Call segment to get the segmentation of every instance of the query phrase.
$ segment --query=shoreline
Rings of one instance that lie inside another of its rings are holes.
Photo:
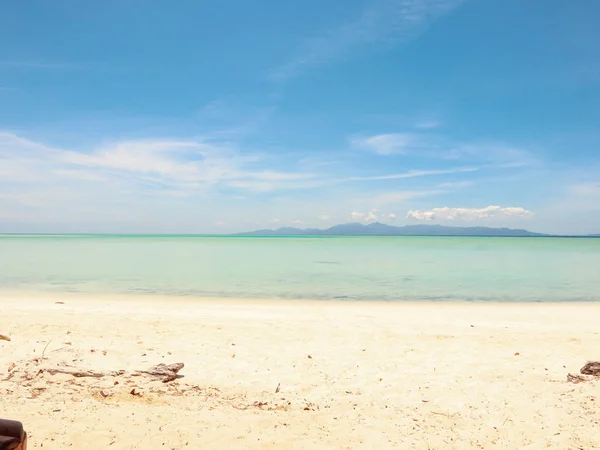
[[[169,302],[169,304],[192,304],[215,303],[244,305],[249,304],[255,305],[266,304],[278,305],[283,304],[296,305],[321,304],[343,304],[360,306],[376,305],[481,305],[600,305],[599,299],[580,300],[480,300],[440,299],[406,300],[402,299],[388,299],[322,298],[308,298],[254,297],[217,296],[187,295],[173,295],[157,293],[124,293],[102,292],[42,291],[8,290],[0,290],[0,302],[7,299],[27,299],[31,301],[38,301],[67,298],[77,301],[122,301],[143,303],[156,302]]]
[[[598,359],[600,303],[500,303],[301,301],[276,300],[159,298],[152,296],[11,295],[0,291],[0,304],[5,318],[0,331],[12,340],[0,342],[0,392],[6,417],[22,421],[30,436],[30,448],[87,448],[91,449],[178,448],[457,448],[600,448],[600,438],[596,432],[600,419],[600,380],[576,384],[566,382],[568,372],[576,373],[589,359]],[[184,362],[181,378],[165,384],[148,377],[127,375],[160,363],[170,364]],[[126,375],[78,378],[65,374],[50,374],[52,367],[107,373],[122,370]]]

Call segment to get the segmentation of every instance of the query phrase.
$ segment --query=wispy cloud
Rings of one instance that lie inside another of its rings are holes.
[[[526,165],[535,165],[540,163],[539,159],[535,154],[528,150],[514,146],[496,142],[482,142],[478,143],[458,143],[451,146],[441,155],[447,159],[478,159],[500,164],[512,164],[513,166]]]
[[[405,154],[421,144],[421,140],[418,135],[409,133],[392,133],[388,134],[380,134],[367,137],[354,137],[350,138],[350,143],[352,147],[367,150],[380,155]]]
[[[313,174],[256,169],[254,165],[261,158],[251,155],[241,155],[234,145],[224,142],[209,142],[201,140],[134,140],[117,142],[84,152],[50,147],[10,133],[0,133],[0,182],[27,183],[41,183],[54,181],[121,182],[129,185],[192,193],[217,185],[258,190],[286,188],[286,184],[312,178]]]
[[[315,171],[302,171],[304,165],[295,161],[287,161],[288,170],[274,169],[279,165],[260,154],[254,154],[243,151],[233,142],[203,138],[191,139],[144,139],[119,141],[83,150],[76,150],[54,147],[7,132],[0,132],[0,183],[31,184],[78,182],[97,183],[124,183],[132,189],[153,189],[157,192],[176,192],[180,195],[197,193],[212,188],[225,188],[261,192],[285,190],[311,189],[348,183],[360,183],[418,178],[476,172],[487,169],[488,165],[450,167],[442,169],[409,170],[405,172],[369,175],[343,176],[338,166],[333,175],[322,171],[329,167],[312,167]],[[469,181],[459,180],[439,185],[437,189],[469,186]]]
[[[118,229],[178,229],[179,223],[191,229],[196,223],[210,219],[210,228],[215,222],[226,221],[228,229],[259,210],[270,211],[270,205],[277,205],[269,217],[278,217],[287,224],[294,219],[309,222],[320,215],[319,221],[333,223],[347,219],[348,210],[367,211],[365,218],[390,219],[390,207],[413,199],[449,193],[456,186],[432,181],[429,187],[410,188],[411,183],[390,183],[388,181],[451,175],[484,170],[486,165],[415,170],[396,173],[373,172],[361,177],[360,164],[354,167],[298,164],[299,155],[282,157],[278,154],[261,154],[242,146],[238,142],[203,136],[192,138],[153,138],[106,141],[100,145],[91,145],[83,148],[52,145],[11,132],[0,132],[0,228],[8,229],[2,220],[16,223],[21,219],[31,225],[30,229],[49,230],[33,226],[38,222],[66,231],[72,220],[81,230]],[[222,211],[220,216],[208,214],[206,208]],[[457,176],[443,182],[458,183],[461,176]],[[381,192],[381,181],[391,191]],[[386,213],[379,213],[370,208],[384,209]],[[354,194],[347,195],[351,188],[357,188]],[[346,176],[350,169],[355,176]],[[303,218],[299,210],[306,212]]]
[[[464,0],[371,0],[363,10],[359,12],[355,18],[307,39],[296,53],[286,62],[271,72],[271,78],[278,81],[284,81],[300,74],[310,68],[326,64],[349,57],[352,52],[392,45],[406,43],[418,37],[425,32],[432,22],[460,5]]]
[[[442,188],[453,188],[451,189],[469,187],[473,185],[474,183],[473,181],[463,180],[459,181],[451,182],[446,182],[438,184],[437,187]]]
[[[540,163],[540,159],[530,150],[500,142],[466,142],[450,138],[434,132],[423,129],[419,132],[403,132],[385,133],[366,136],[351,135],[348,140],[352,148],[366,151],[383,156],[406,155],[449,160],[467,160],[492,163],[498,166],[515,167],[529,165],[536,165]]]
[[[347,181],[369,181],[382,180],[403,179],[419,177],[451,174],[473,172],[480,170],[482,169],[479,167],[459,167],[455,168],[434,170],[413,170],[402,173],[360,177],[351,177],[344,179]]]
[[[514,218],[527,218],[533,216],[534,213],[522,207],[511,207],[489,206],[482,208],[459,208],[447,207],[435,208],[428,210],[410,210],[407,214],[407,219],[422,221],[472,221],[481,219]]]

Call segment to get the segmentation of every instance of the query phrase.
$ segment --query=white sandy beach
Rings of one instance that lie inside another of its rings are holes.
[[[463,449],[467,448],[600,449],[600,380],[574,384],[566,382],[567,372],[577,373],[586,360],[600,359],[600,304],[489,304],[306,302],[251,300],[205,300],[99,296],[2,294],[0,334],[9,335],[12,341],[0,341],[0,381],[1,417],[22,420],[30,436],[30,448],[59,449],[169,449],[372,448]],[[107,376],[100,378],[77,378],[63,374],[49,375],[47,368],[72,366],[84,370],[141,370],[159,363],[185,362],[180,379],[165,384],[150,377]]]

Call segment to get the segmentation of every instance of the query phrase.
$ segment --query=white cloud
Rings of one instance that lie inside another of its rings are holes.
[[[449,160],[465,160],[476,161],[482,164],[492,164],[496,167],[511,167],[532,166],[540,163],[540,158],[529,150],[500,142],[466,142],[458,141],[430,131],[422,127],[421,132],[399,132],[379,134],[368,136],[350,136],[349,141],[352,147],[365,150],[382,156],[397,155],[407,155]]]
[[[413,210],[409,210],[407,214],[406,218],[411,219],[422,221],[428,221],[435,220],[436,218],[435,211],[427,211]]]
[[[226,142],[211,142],[200,140],[132,140],[118,142],[85,152],[49,147],[10,133],[0,133],[0,181],[20,183],[63,182],[67,181],[115,183],[159,188],[164,191],[197,192],[215,185],[259,191],[266,191],[278,189],[310,187],[314,184],[314,174],[251,169],[259,159],[255,156],[241,156],[233,145]]]
[[[378,219],[377,214],[377,210],[373,210],[369,212],[353,212],[349,215],[351,219],[363,222],[376,222]]]
[[[387,215],[388,219],[393,220],[395,220],[397,218],[396,214],[392,213],[391,213]]]
[[[382,180],[403,179],[427,176],[441,175],[474,172],[482,169],[478,167],[459,167],[457,168],[435,170],[412,170],[407,172],[394,174],[370,176],[358,177],[349,177],[341,181],[375,181]]]
[[[409,210],[406,217],[409,219],[421,221],[452,221],[456,220],[461,221],[472,221],[482,219],[509,218],[518,218],[531,217],[534,213],[521,207],[511,207],[489,206],[481,209],[471,208],[452,208],[448,207],[434,208],[430,210]]]
[[[354,137],[349,140],[352,146],[370,151],[380,155],[405,154],[419,143],[420,136],[408,133],[392,133],[388,134],[381,134],[368,137]]]
[[[451,189],[473,186],[474,182],[466,180],[461,180],[463,181],[449,182],[441,183],[437,185],[438,187],[443,188],[453,188]]]
[[[501,165],[516,167],[539,164],[539,158],[531,152],[522,148],[495,142],[482,142],[480,143],[457,143],[451,144],[439,155],[447,159],[475,159]]]
[[[432,22],[458,6],[464,0],[371,0],[355,19],[347,21],[331,28],[321,34],[306,40],[300,50],[286,62],[270,73],[272,80],[283,81],[298,75],[310,68],[325,64],[348,57],[352,52],[409,42],[424,33]]]

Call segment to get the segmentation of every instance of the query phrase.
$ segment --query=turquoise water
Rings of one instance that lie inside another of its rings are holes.
[[[288,237],[280,238],[180,236],[19,236],[0,235],[0,289],[15,291],[147,294],[192,296],[303,299],[415,300],[526,301],[600,301],[600,239],[452,237]]]

